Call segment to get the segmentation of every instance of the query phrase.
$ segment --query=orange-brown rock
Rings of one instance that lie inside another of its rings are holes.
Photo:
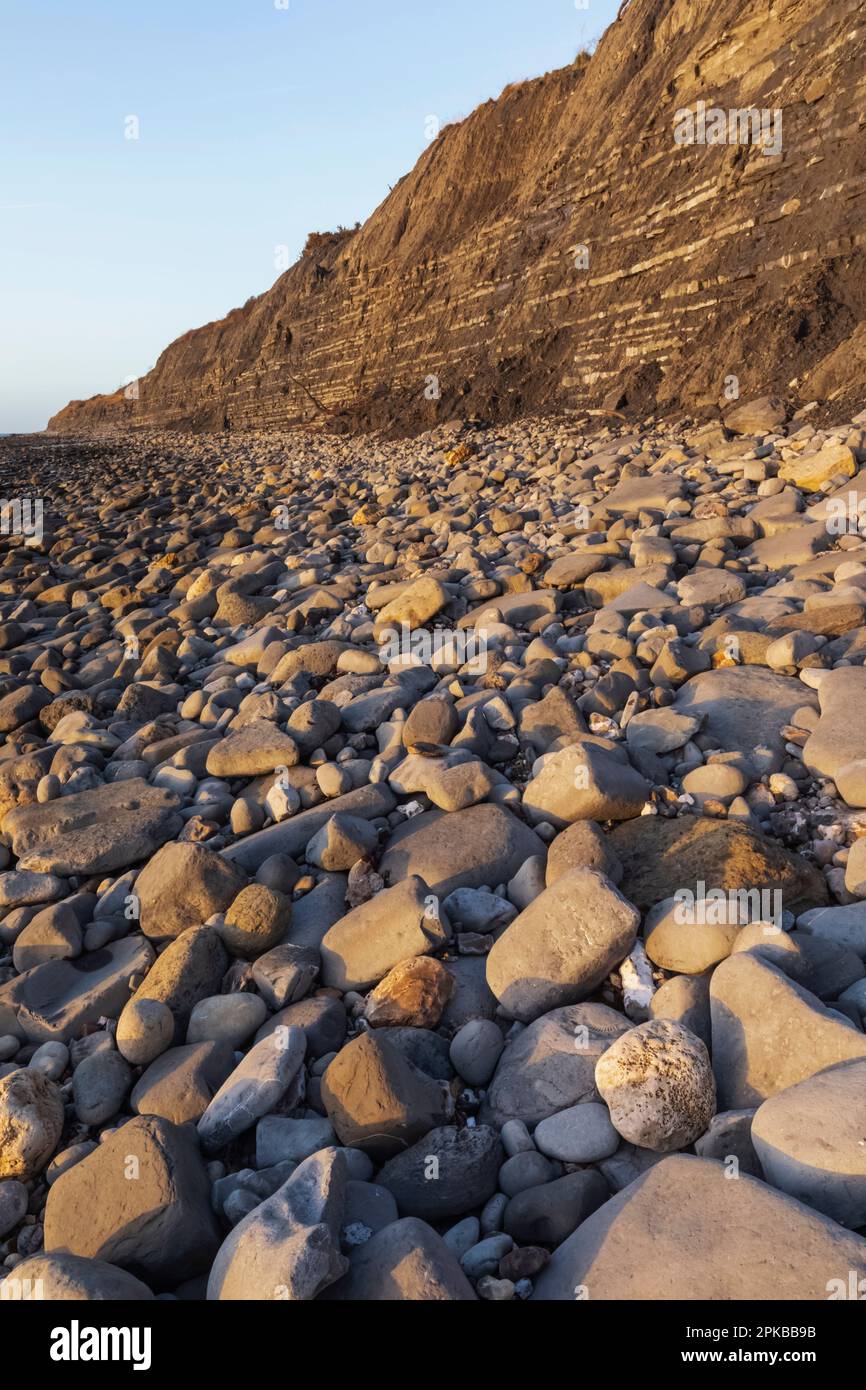
[[[386,1026],[406,1026],[430,1029],[435,1029],[455,987],[454,978],[439,961],[431,957],[417,957],[400,963],[386,976],[369,996],[365,1011],[365,1018],[373,1027]]]

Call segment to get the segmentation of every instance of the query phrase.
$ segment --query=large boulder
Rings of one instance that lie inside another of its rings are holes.
[[[345,1208],[347,1175],[346,1160],[339,1149],[326,1149],[307,1158],[272,1196],[263,1201],[232,1230],[219,1250],[208,1279],[207,1296],[209,1300],[309,1301],[346,1271],[349,1263],[340,1252],[339,1234]]]
[[[585,1000],[634,947],[640,916],[606,877],[589,869],[574,869],[536,897],[497,939],[487,958],[487,981],[508,1015],[528,1023],[555,1008]]]
[[[556,740],[575,740],[587,732],[587,726],[583,715],[576,704],[561,686],[553,686],[544,698],[525,706],[520,715],[520,737],[538,755],[545,753]]]
[[[106,874],[143,860],[183,829],[178,795],[165,788],[152,785],[140,778],[110,783],[44,803],[20,807],[8,813],[3,821],[4,834],[9,835],[21,869],[65,875]]]
[[[140,902],[141,928],[145,935],[157,941],[173,940],[188,928],[203,926],[213,914],[224,912],[247,884],[246,876],[224,858],[200,844],[175,842],[164,846],[153,857],[136,879],[135,892]]]
[[[130,998],[130,981],[149,971],[154,959],[153,947],[138,935],[123,938],[72,960],[51,960],[0,986],[0,1033],[21,1035],[34,1042],[63,1041],[76,1037],[86,1025],[95,1023],[102,1017],[117,1018]]]
[[[432,893],[443,898],[459,887],[495,886],[512,878],[527,859],[544,853],[544,844],[536,834],[503,807],[484,803],[454,813],[426,812],[408,821],[391,835],[378,869],[391,884],[413,876],[421,878]]]
[[[379,640],[388,635],[389,629],[400,629],[404,627],[410,630],[424,625],[449,602],[450,596],[442,583],[431,576],[423,576],[412,582],[378,612],[375,627],[376,636]]]
[[[221,1240],[211,1205],[209,1179],[191,1131],[156,1117],[138,1117],[123,1125],[86,1157],[60,1175],[49,1189],[44,1221],[45,1253],[70,1253],[118,1265],[155,1289],[171,1287],[209,1269]]]
[[[450,1119],[453,1108],[446,1086],[424,1074],[378,1033],[363,1033],[342,1048],[323,1074],[321,1087],[322,1101],[329,1119],[342,1144],[360,1147],[376,1158],[388,1158]]]
[[[574,869],[592,869],[604,875],[618,885],[622,878],[622,867],[612,849],[610,840],[594,821],[579,821],[572,824],[558,834],[551,843],[548,852],[545,873],[546,886],[551,887],[559,878]]]
[[[639,816],[650,795],[651,785],[631,765],[618,754],[598,744],[586,742],[567,747],[546,757],[539,771],[525,787],[522,805],[533,823],[546,822],[559,829],[579,820],[608,821],[626,821]]]
[[[866,1227],[866,1058],[842,1063],[824,1070],[764,1101],[754,1115],[750,1135],[768,1182],[849,1228]]]
[[[806,766],[813,773],[832,778],[851,764],[866,759],[866,731],[858,715],[866,700],[866,669],[862,666],[840,667],[822,674],[817,696],[820,706],[820,717],[803,749],[803,759]],[[853,797],[849,804],[862,805],[862,798]],[[843,776],[841,782],[843,797],[848,780]]]
[[[866,1056],[866,1036],[841,1014],[822,1005],[818,998],[750,950],[736,953],[717,966],[711,981],[712,1055],[721,1109],[751,1107],[838,1062]]]
[[[758,747],[771,749],[780,767],[784,754],[785,737],[782,732],[797,710],[805,706],[817,707],[816,695],[798,680],[773,673],[762,667],[745,665],[715,669],[695,675],[679,689],[675,705],[676,712],[704,718],[704,731],[718,748],[750,755]]]
[[[754,1178],[743,1175],[731,1182],[722,1163],[685,1155],[672,1155],[662,1160],[591,1215],[556,1251],[536,1280],[533,1297],[537,1301],[676,1300],[826,1300],[837,1283],[847,1285],[850,1270],[860,1279],[866,1277],[866,1241]]]
[[[745,895],[741,900],[754,908],[753,920],[768,920],[779,903],[774,895],[779,892],[783,908],[798,912],[828,903],[826,882],[817,867],[742,823],[693,815],[669,819],[648,815],[616,827],[608,838],[623,867],[621,892],[643,912],[684,890],[701,899],[710,888]]]
[[[630,476],[622,478],[604,498],[604,509],[616,515],[637,515],[640,511],[649,509],[666,512],[670,503],[683,496],[685,489],[684,479],[676,472],[646,476]]]

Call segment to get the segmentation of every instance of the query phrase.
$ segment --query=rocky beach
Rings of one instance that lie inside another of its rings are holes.
[[[863,1296],[866,1253],[866,414],[766,397],[734,403],[719,419],[552,415],[501,423],[457,419],[407,439],[309,432],[51,434],[0,440],[4,524],[0,544],[0,1257],[3,1298],[300,1301],[823,1300]]]

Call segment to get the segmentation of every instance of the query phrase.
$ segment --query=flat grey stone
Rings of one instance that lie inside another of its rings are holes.
[[[282,1032],[275,1032],[254,1045],[222,1085],[197,1124],[200,1141],[205,1151],[211,1153],[217,1152],[272,1110],[289,1088],[303,1062],[306,1048],[306,1037],[302,1029],[290,1028]]]
[[[362,787],[292,817],[284,821],[247,836],[222,852],[224,857],[251,875],[269,858],[276,854],[283,854],[293,858],[302,857],[310,840],[335,813],[340,812],[372,820],[391,813],[397,803],[393,793],[384,783]]]
[[[51,960],[0,987],[0,1032],[12,1032],[33,1042],[64,1041],[77,1036],[84,1025],[96,1022],[100,1017],[117,1018],[130,997],[129,981],[148,971],[154,959],[153,948],[141,936],[129,936],[72,960]]]
[[[4,832],[11,836],[13,851],[19,860],[19,868],[63,875],[87,875],[110,873],[146,858],[181,830],[183,823],[177,812],[180,801],[176,794],[138,779],[111,783],[46,803],[19,807],[4,818]]]
[[[784,750],[783,726],[791,723],[795,712],[802,707],[818,707],[815,695],[799,681],[756,666],[739,666],[704,672],[692,677],[678,692],[674,708],[678,713],[704,718],[704,731],[719,749],[744,753],[747,757],[760,745],[775,752],[780,766]]]

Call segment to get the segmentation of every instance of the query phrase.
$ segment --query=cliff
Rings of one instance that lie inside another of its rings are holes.
[[[803,399],[843,397],[864,382],[866,199],[866,9],[854,0],[631,0],[589,59],[509,88],[460,123],[445,128],[360,230],[316,238],[267,293],[171,344],[139,385],[138,400],[118,393],[70,404],[49,422],[50,430],[78,432],[119,425],[210,430],[318,425],[333,430],[423,428],[460,413],[505,419],[529,411],[607,406],[642,412],[714,408],[734,375],[744,398],[775,389]],[[701,103],[724,112],[755,108],[774,120],[765,149],[754,143],[677,143],[677,112]]]

